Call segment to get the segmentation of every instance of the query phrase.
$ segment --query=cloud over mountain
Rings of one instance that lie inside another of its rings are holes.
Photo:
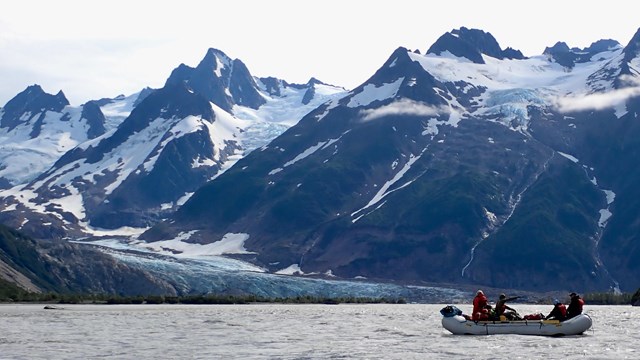
[[[369,109],[365,109],[360,112],[363,121],[371,121],[382,117],[398,115],[415,116],[436,116],[449,113],[449,109],[444,107],[436,107],[409,99],[400,99],[388,104],[377,108]]]

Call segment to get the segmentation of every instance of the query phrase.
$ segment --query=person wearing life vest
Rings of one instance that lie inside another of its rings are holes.
[[[481,320],[488,320],[488,309],[487,311],[488,300],[482,290],[478,290],[474,299],[473,300],[473,305],[472,320],[476,321]]]
[[[584,304],[584,300],[578,295],[574,292],[573,291],[570,295],[571,300],[569,304],[569,306],[567,310],[567,319],[570,319],[582,313]]]
[[[543,319],[550,320],[556,320],[563,321],[566,319],[567,315],[567,310],[565,305],[557,299],[554,299],[553,304],[554,302],[554,306],[553,310]]]

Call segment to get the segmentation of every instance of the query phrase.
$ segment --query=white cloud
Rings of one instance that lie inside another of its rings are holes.
[[[602,93],[597,93],[578,96],[567,96],[556,99],[555,103],[557,109],[561,112],[570,112],[590,110],[600,110],[608,108],[612,108],[625,103],[629,98],[640,96],[640,80],[627,76],[620,78],[631,86],[620,89],[615,89]]]
[[[363,110],[359,113],[363,121],[368,121],[387,116],[399,115],[418,116],[436,116],[443,113],[449,113],[448,109],[440,107],[436,107],[428,105],[408,99],[402,99],[376,109]]]

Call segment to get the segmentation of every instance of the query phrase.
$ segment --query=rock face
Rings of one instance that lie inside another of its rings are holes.
[[[571,58],[572,71],[568,73],[560,61],[543,56],[528,59],[506,56],[489,33],[464,28],[442,36],[425,56],[399,48],[370,79],[345,97],[323,105],[306,115],[300,122],[259,151],[250,154],[220,176],[197,191],[172,217],[143,235],[149,241],[180,238],[197,243],[215,242],[230,233],[246,233],[250,237],[244,244],[259,264],[273,272],[296,264],[305,273],[328,273],[345,278],[360,277],[417,282],[468,283],[533,290],[550,290],[565,286],[588,289],[638,288],[636,259],[640,253],[636,229],[638,209],[634,156],[640,149],[637,110],[640,100],[632,95],[600,107],[588,101],[599,93],[614,92],[627,67],[637,69],[639,59],[628,59],[629,47],[623,48],[610,41],[598,42],[585,50],[590,56]],[[549,54],[567,53],[566,47],[558,44]],[[436,56],[446,51],[455,56]]]
[[[42,290],[29,278],[15,269],[4,261],[5,260],[0,259],[0,280],[4,280],[17,285],[18,287],[28,291],[38,293]]]
[[[24,122],[30,122],[36,117],[35,124],[41,124],[43,115],[46,111],[59,112],[69,103],[62,91],[58,92],[56,95],[46,94],[39,85],[32,85],[12,99],[3,107],[4,111],[0,120],[0,127],[12,129]],[[34,133],[39,131],[39,127],[34,127],[33,130]],[[26,121],[22,119],[27,116]]]
[[[520,51],[509,48],[502,50],[494,37],[489,33],[476,29],[468,29],[463,27],[444,34],[427,50],[427,54],[441,55],[442,53],[447,52],[458,57],[465,58],[477,64],[484,64],[485,62],[482,57],[482,54],[498,59],[525,59]]]
[[[552,47],[547,47],[543,53],[559,64],[568,68],[573,68],[576,64],[590,62],[594,56],[600,53],[609,51],[620,47],[620,44],[614,40],[600,40],[595,42],[588,47],[583,49],[575,48],[570,48],[565,42],[558,42]]]
[[[82,247],[66,242],[49,241],[39,243],[10,228],[0,225],[0,277],[14,283],[27,290],[33,292],[88,293],[117,293],[125,295],[168,294],[177,294],[176,289],[166,281],[156,278],[145,272],[132,268],[93,248]]]
[[[233,60],[221,51],[214,49],[209,49],[202,61],[194,68],[182,64],[172,72],[166,83],[167,85],[184,84],[194,91],[202,95],[209,101],[214,103],[227,112],[231,112],[234,104],[246,106],[250,108],[257,109],[266,102],[257,89],[257,85],[245,65],[238,59]]]

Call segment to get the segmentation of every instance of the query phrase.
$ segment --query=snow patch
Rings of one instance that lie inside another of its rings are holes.
[[[395,183],[401,180],[415,162],[420,159],[423,154],[426,150],[426,148],[417,156],[410,154],[409,159],[402,169],[397,172],[393,178],[385,183],[368,203],[368,204],[354,212],[350,215],[353,217],[362,212],[366,209],[371,207],[377,204],[383,200],[386,196],[411,184],[415,179],[406,182],[400,186],[392,190],[389,190]],[[361,215],[352,220],[352,223],[354,223],[364,216],[371,212]],[[384,203],[383,203],[375,209],[380,208]]]
[[[575,163],[579,163],[579,160],[575,157],[571,155],[567,154],[563,152],[558,151],[559,154],[566,158]]]
[[[327,270],[324,274],[325,276],[332,277],[337,277],[333,274],[332,270]]]
[[[21,121],[14,129],[0,128],[0,165],[0,177],[4,177],[14,185],[25,184],[48,169],[65,153],[86,140],[89,127],[85,119],[81,117],[82,108],[67,106],[60,112],[46,111],[33,114],[28,113],[21,117]],[[40,133],[38,137],[32,138],[31,134],[34,128],[36,119],[40,120]]]
[[[84,230],[96,237],[115,236],[134,237],[140,235],[150,228],[143,228],[123,227],[115,229],[105,229],[93,227],[87,224],[83,224]]]
[[[373,84],[366,84],[361,92],[352,96],[347,106],[353,108],[369,105],[375,101],[379,101],[395,97],[404,79],[403,76],[392,83],[387,83],[380,86],[377,86]]]
[[[318,143],[308,148],[298,155],[291,160],[285,163],[282,168],[277,168],[272,170],[267,174],[273,175],[278,173],[282,171],[287,167],[292,165],[299,161],[304,159],[315,153],[316,151],[325,149],[332,145],[341,139],[343,135],[344,135],[350,131],[346,131],[339,137],[335,139],[331,139],[324,141]]]
[[[607,209],[602,209],[598,212],[600,213],[600,217],[598,223],[599,226],[601,227],[605,227],[606,224],[609,219],[612,215],[612,213]]]
[[[293,159],[289,161],[284,164],[284,167],[287,167],[311,155],[324,146],[328,142],[320,142],[315,145],[308,148],[306,150],[299,154]]]
[[[613,191],[609,190],[602,190],[605,194],[607,202],[608,206],[609,205],[614,202],[616,195]]]
[[[619,119],[623,116],[627,114],[628,110],[627,111],[626,103],[620,103],[614,107],[614,111],[617,118]]]
[[[299,266],[299,264],[293,264],[288,267],[275,272],[276,274],[283,275],[304,275],[304,273]]]
[[[194,193],[192,192],[188,192],[176,201],[176,205],[179,206],[183,205]]]
[[[484,207],[485,216],[491,225],[492,224],[496,224],[497,222],[497,217],[496,215],[485,208]]]
[[[609,208],[605,208],[607,209],[602,209],[599,211],[600,215],[599,222],[598,220],[598,225],[601,227],[605,227],[610,217],[613,215]],[[607,204],[607,205],[611,205],[614,202],[616,195],[613,191],[609,190],[601,190],[605,193]]]
[[[151,243],[145,243],[144,247],[151,250],[162,253],[167,253],[174,256],[188,258],[204,256],[218,256],[226,254],[256,254],[253,252],[249,252],[244,246],[245,241],[249,238],[249,234],[241,233],[228,233],[224,235],[222,239],[209,244],[202,244],[185,242],[192,236],[199,231],[194,230],[182,233],[175,238],[171,240],[160,241]]]
[[[424,124],[424,129],[422,133],[423,136],[430,135],[432,135],[432,138],[439,133],[439,129],[438,129],[437,125],[441,123],[437,120],[439,119],[432,118],[428,120],[426,124]]]

